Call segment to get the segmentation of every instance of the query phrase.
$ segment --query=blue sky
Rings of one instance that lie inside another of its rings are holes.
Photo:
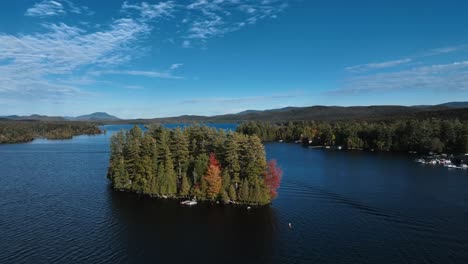
[[[237,112],[249,109],[268,109],[288,106],[397,104],[402,105],[431,104],[468,99],[468,1],[369,1],[247,0],[187,0],[183,1],[131,0],[126,1],[64,0],[0,1],[0,115],[18,114],[22,115],[37,114],[74,116],[97,111],[105,111],[123,118],[172,116],[186,114],[212,115]]]

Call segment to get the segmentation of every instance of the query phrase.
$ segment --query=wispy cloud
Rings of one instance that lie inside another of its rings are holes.
[[[186,48],[190,48],[191,46],[191,42],[187,40],[184,40],[182,44],[183,47]]]
[[[248,103],[262,101],[271,101],[290,98],[296,98],[300,96],[300,94],[276,94],[272,95],[255,96],[249,97],[241,97],[219,98],[199,98],[181,101],[182,104],[203,104],[207,103],[224,104],[233,104]]]
[[[130,90],[143,90],[144,88],[143,86],[135,85],[128,85],[126,86],[123,87]]]
[[[368,93],[375,93],[401,91],[424,91],[431,92],[435,91],[446,92],[468,92],[468,61],[461,61],[445,64],[438,64],[427,66],[414,67],[410,69],[384,73],[379,73],[368,75],[352,77],[346,80],[342,88],[327,93],[329,94],[342,95],[358,95]]]
[[[40,17],[49,16],[54,16],[58,15],[65,14],[64,8],[62,4],[56,1],[48,0],[46,0],[39,3],[37,3],[32,7],[28,9],[27,10],[25,14],[27,16],[36,16]]]
[[[409,58],[405,58],[407,59],[403,59],[390,61],[376,63],[372,63],[364,64],[348,67],[346,69],[347,71],[357,73],[369,71],[382,69],[389,68],[409,63],[413,60]]]
[[[183,77],[179,76],[175,76],[170,72],[147,71],[134,70],[110,70],[106,71],[102,71],[96,73],[102,75],[108,74],[119,75],[127,75],[140,76],[152,78],[173,79],[183,79]]]
[[[452,46],[433,49],[429,50],[425,52],[404,58],[400,59],[381,62],[375,62],[346,67],[345,70],[352,73],[362,73],[379,70],[386,69],[409,64],[419,59],[427,57],[435,56],[443,54],[455,52],[459,51],[468,47],[467,45],[460,45],[456,46]]]
[[[177,5],[172,1],[160,2],[156,4],[151,4],[144,2],[137,4],[129,4],[126,0],[122,6],[122,11],[130,13],[133,11],[137,11],[143,20],[150,20],[155,18],[164,17],[172,17],[173,13],[176,9]]]
[[[288,1],[284,0],[265,0],[261,1],[253,0],[197,0],[186,6],[187,10],[189,11],[189,15],[183,20],[183,24],[187,26],[185,38],[192,39],[204,40],[238,30],[248,25],[254,24],[261,20],[268,18],[273,19],[288,6]]]
[[[68,13],[81,14],[85,14],[90,15],[94,13],[88,9],[90,8],[83,6],[79,6],[75,5],[72,1],[68,0],[44,0],[38,3],[37,3],[32,7],[26,10],[25,15],[33,17],[43,17],[64,15]]]
[[[182,38],[182,46],[188,48],[198,41],[204,42],[210,38],[224,35],[231,32],[239,30],[248,25],[256,24],[257,22],[268,18],[273,19],[288,6],[288,0],[264,0],[260,1],[256,0],[193,0],[184,2],[169,1],[165,1],[154,4],[150,4],[146,2],[142,2],[138,4],[131,4],[125,0],[122,6],[122,11],[130,15],[137,13],[142,21],[149,22],[156,18],[163,18],[172,19],[177,24],[179,36]]]
[[[457,46],[451,46],[433,49],[423,53],[420,57],[425,57],[432,56],[449,53],[460,51],[460,50],[465,49],[468,47],[467,45],[459,45]]]
[[[47,32],[27,35],[12,35],[0,34],[0,60],[8,62],[0,65],[0,92],[1,96],[22,95],[29,94],[33,96],[48,96],[57,97],[80,93],[80,89],[69,85],[60,84],[56,77],[72,76],[74,72],[84,67],[90,66],[97,67],[111,67],[119,65],[131,59],[131,53],[128,52],[130,44],[134,44],[143,35],[148,34],[150,27],[129,18],[115,20],[106,30],[89,33],[80,28],[62,23],[56,24],[43,24]]]
[[[172,64],[169,69],[171,70],[175,70],[183,66],[185,64],[181,63],[174,63],[176,64]]]
[[[109,25],[91,26],[85,20],[75,24],[61,22],[47,23],[47,17],[75,14],[89,15],[93,13],[88,7],[76,4],[71,0],[41,0],[25,11],[25,16],[41,18],[42,30],[36,33],[0,34],[0,97],[7,98],[43,97],[47,98],[74,97],[79,94],[86,94],[83,90],[83,86],[95,83],[94,77],[91,73],[98,73],[102,75],[121,74],[153,78],[176,79],[184,79],[172,73],[184,64],[173,63],[167,70],[155,71],[144,69],[122,69],[123,65],[138,56],[138,52],[144,52],[146,47],[141,45],[140,40],[149,36],[160,20],[165,19],[177,24],[177,31],[173,32],[174,43],[178,41],[184,47],[193,47],[209,38],[226,34],[267,18],[273,19],[287,7],[288,0],[193,0],[185,2],[179,1],[160,1],[156,3],[128,1],[123,2],[120,14],[122,18],[114,19]]]

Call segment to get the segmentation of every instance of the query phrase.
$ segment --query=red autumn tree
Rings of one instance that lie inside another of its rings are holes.
[[[219,193],[220,193],[222,185],[221,168],[217,159],[214,153],[211,153],[209,161],[209,166],[206,174],[204,177],[205,182],[206,180],[207,186],[207,196],[210,198],[216,198]]]
[[[267,167],[266,171],[264,175],[264,182],[267,187],[269,190],[270,198],[272,199],[276,198],[278,194],[277,190],[280,186],[280,184],[283,172],[279,166],[277,164],[276,160],[270,160],[267,165]]]

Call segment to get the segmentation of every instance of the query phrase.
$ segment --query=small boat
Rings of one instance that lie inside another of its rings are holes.
[[[420,163],[425,163],[425,160],[423,159],[415,159],[415,162]]]
[[[281,140],[278,140],[279,143],[283,143],[285,141]]]
[[[195,200],[185,200],[187,201],[182,201],[181,204],[184,205],[190,205],[188,206],[196,205],[197,203],[197,201]]]
[[[456,166],[452,164],[447,164],[443,166],[446,167],[450,169],[455,168],[456,168]]]
[[[468,165],[466,164],[459,164],[461,165],[455,168],[459,169],[468,169]]]

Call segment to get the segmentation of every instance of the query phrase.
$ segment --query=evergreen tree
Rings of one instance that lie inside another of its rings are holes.
[[[249,198],[249,184],[247,180],[245,179],[243,180],[242,180],[239,193],[238,196],[238,200],[244,202],[248,202]]]
[[[193,176],[193,183],[195,184],[199,183],[202,177],[206,174],[208,167],[209,159],[208,155],[204,154],[200,154],[194,162],[193,169],[192,178]]]
[[[187,196],[189,194],[190,190],[191,187],[188,179],[186,175],[183,175],[182,177],[181,184],[179,192],[179,195],[183,197]]]
[[[170,151],[168,145],[165,151],[166,155],[164,158],[165,163],[164,164],[164,173],[161,174],[161,184],[160,188],[162,196],[163,195],[167,195],[172,196],[176,194],[177,190],[176,175],[173,168],[174,168],[172,159]]]
[[[182,176],[186,174],[188,169],[189,161],[189,145],[188,140],[186,136],[180,128],[176,128],[172,135],[171,142],[172,140],[171,147],[171,151],[174,161],[178,181],[181,182]]]
[[[234,184],[231,184],[229,188],[229,196],[232,201],[237,201],[237,199],[236,188]]]
[[[240,149],[239,148],[239,144],[237,136],[237,133],[232,133],[228,135],[225,146],[225,159],[224,165],[225,169],[231,176],[232,181],[236,186],[239,184],[240,180],[240,170],[239,153]]]
[[[231,184],[231,177],[228,172],[227,169],[224,169],[222,172],[222,186],[221,188],[226,194],[227,195],[229,191],[229,188]]]

